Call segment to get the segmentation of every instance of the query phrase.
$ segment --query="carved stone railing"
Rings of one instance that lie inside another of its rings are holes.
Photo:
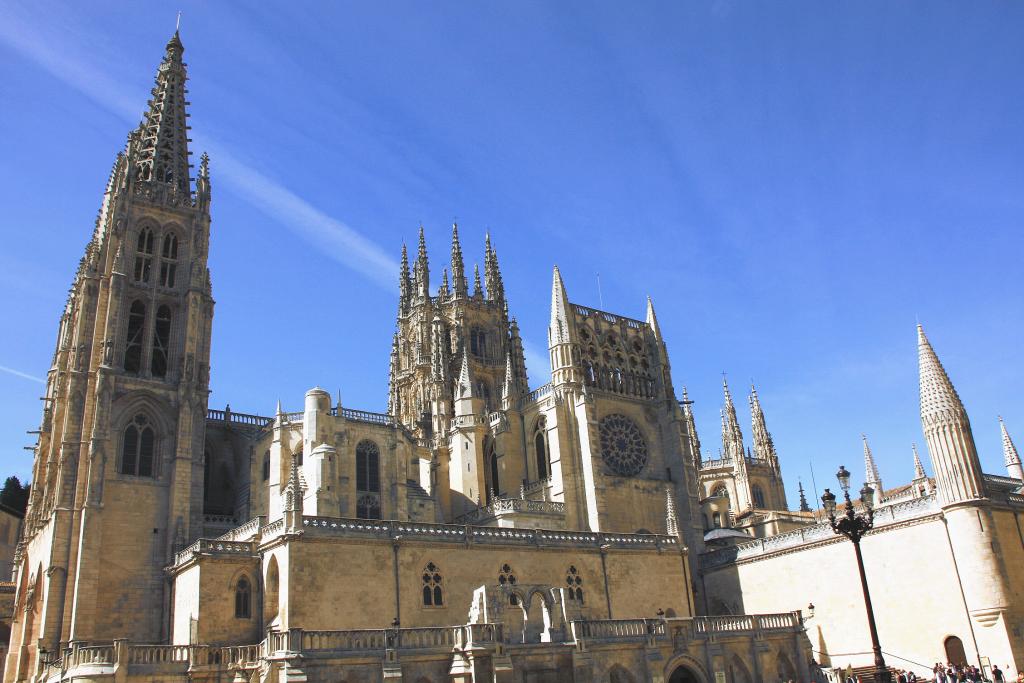
[[[712,469],[726,467],[732,468],[732,458],[719,458],[715,459],[703,460],[700,465],[701,469]]]
[[[483,424],[486,424],[486,418],[481,416],[471,415],[462,415],[453,417],[450,422],[450,429],[454,430],[460,428],[471,427]]]
[[[152,181],[135,180],[134,185],[134,197],[145,201],[170,207],[189,208],[196,206],[195,196],[191,193],[182,191],[177,184]]]
[[[574,641],[578,641],[582,639],[605,640],[625,640],[665,635],[665,619],[607,619],[605,620],[580,620],[571,622],[571,630]]]
[[[406,540],[499,545],[506,546],[537,546],[579,548],[598,548],[605,546],[621,549],[652,549],[678,547],[679,541],[675,536],[650,534],[622,534],[477,526],[448,524],[416,523],[412,522],[304,516],[303,529],[307,536],[328,536],[346,538],[374,538],[384,540]],[[267,533],[269,524],[264,530],[264,537]]]
[[[207,413],[207,421],[214,421],[227,422],[230,424],[235,424],[258,427],[262,428],[273,423],[275,418],[271,417],[240,413],[236,413],[232,411],[209,409]]]
[[[451,626],[383,629],[327,630],[306,631],[301,629],[293,629],[288,632],[270,632],[268,641],[270,653],[282,652],[321,655],[332,655],[391,649],[400,650],[424,650],[437,649],[449,652],[453,649],[463,649],[472,645],[503,642],[502,624],[483,623]]]
[[[1008,502],[1024,506],[1024,495],[1012,493],[1008,493],[1007,498]]]
[[[228,541],[247,540],[255,536],[258,536],[266,521],[266,516],[257,516],[219,536],[216,540],[221,541]]]
[[[574,640],[589,640],[602,642],[639,640],[649,638],[659,639],[666,638],[674,630],[684,628],[696,639],[707,639],[734,636],[747,636],[778,632],[798,633],[804,628],[800,612],[779,613],[729,616],[651,619],[587,620],[578,620],[571,622],[571,633]]]
[[[346,408],[342,408],[341,415],[344,419],[360,422],[390,426],[395,426],[395,421],[392,415],[385,413],[379,413],[352,409]],[[332,414],[337,415],[337,409],[333,409]]]
[[[504,514],[515,513],[529,513],[549,515],[565,515],[565,504],[560,502],[526,500],[521,498],[499,498],[486,505],[459,516],[454,519],[456,524],[470,524],[474,522],[481,522],[497,518]]]
[[[576,304],[571,304],[577,315],[584,317],[597,316],[606,322],[614,325],[621,324],[633,329],[642,329],[646,327],[646,323],[642,321],[628,318],[596,309]]]
[[[200,555],[228,556],[253,555],[255,551],[255,544],[248,541],[235,541],[215,539],[200,539],[175,555],[175,566],[181,565]]]
[[[708,569],[729,564],[736,561],[762,556],[774,552],[798,547],[807,544],[821,542],[837,542],[840,537],[833,532],[828,521],[799,528],[791,531],[706,553],[701,558],[701,566]],[[875,508],[874,527],[870,534],[883,533],[888,525],[937,514],[939,510],[935,495],[931,494],[923,497]]]
[[[539,400],[552,393],[553,387],[551,383],[548,383],[532,391],[522,398],[520,402],[521,407],[528,404],[537,402]]]

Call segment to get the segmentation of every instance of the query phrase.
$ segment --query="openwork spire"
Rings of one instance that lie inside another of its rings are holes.
[[[872,452],[869,445],[865,434],[862,434],[863,449],[864,453],[865,475],[865,482],[881,494],[882,488],[882,484],[877,467],[874,461]]]
[[[465,273],[465,269],[461,247],[459,239],[457,222],[453,222],[452,231],[451,260],[452,280],[453,292],[455,297],[464,297],[468,295],[468,286]]]
[[[407,248],[403,241],[401,253],[401,262],[399,288],[400,286],[400,305],[404,308],[408,303],[410,297],[411,291],[410,271],[409,266]]]
[[[945,370],[938,358],[925,334],[920,323],[917,327],[918,337],[920,385],[920,405],[922,422],[927,425],[936,421],[954,419],[967,421],[967,416],[962,403]]]
[[[646,322],[656,338],[660,341],[662,340],[662,336],[655,312],[652,300],[649,295],[647,299]]]
[[[723,377],[723,389],[725,402],[722,413],[722,430],[723,450],[727,457],[731,457],[737,463],[744,458],[743,436],[738,421],[735,406],[725,377]]]
[[[474,393],[473,384],[468,361],[468,353],[464,351],[462,355],[462,361],[459,378],[456,397],[458,399],[474,398]]]
[[[775,462],[777,456],[773,440],[767,428],[765,418],[755,386],[751,383],[751,392],[749,397],[752,419],[752,435],[754,446],[754,454],[758,459]]]
[[[478,264],[474,264],[474,292],[473,296],[483,298],[483,292]]]
[[[417,296],[425,298],[429,298],[429,266],[423,225],[419,227],[417,259],[414,266],[414,278],[417,289]]]
[[[504,302],[504,289],[496,252],[492,247],[489,232],[485,237],[485,285],[488,298],[495,301]]]
[[[190,195],[189,159],[187,131],[186,90],[185,85],[187,78],[185,65],[182,60],[184,49],[177,30],[166,46],[166,52],[157,72],[156,79],[148,109],[138,130],[134,135],[134,170],[136,180],[146,182],[151,181],[168,185],[183,196]]]

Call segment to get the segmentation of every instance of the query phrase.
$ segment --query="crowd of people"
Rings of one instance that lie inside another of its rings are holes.
[[[977,666],[964,664],[942,663],[936,663],[933,668],[931,677],[922,678],[912,671],[897,669],[892,670],[892,683],[915,683],[919,682],[948,683],[1024,683],[1024,670],[1012,681],[998,665],[994,665],[989,672],[982,672]],[[844,683],[864,683],[853,672],[849,666],[844,675],[839,678]]]

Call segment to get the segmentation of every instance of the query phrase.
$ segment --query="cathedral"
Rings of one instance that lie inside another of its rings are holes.
[[[556,267],[553,273],[549,328],[550,382],[530,390],[521,338],[490,235],[484,246],[483,271],[467,276],[457,225],[452,225],[450,259],[433,285],[423,228],[412,263],[403,246],[385,414],[350,408],[316,386],[269,416],[208,407],[213,302],[208,255],[211,233],[211,160],[204,154],[192,179],[183,45],[177,33],[168,41],[145,117],[114,162],[95,225],[60,319],[35,451],[30,504],[17,550],[4,682],[81,680],[142,681],[472,681],[662,681],[684,683],[826,680],[832,667],[864,664],[863,604],[829,583],[848,569],[844,545],[800,492],[801,510],[788,510],[780,463],[756,388],[750,387],[751,447],[747,448],[730,387],[723,382],[722,447],[716,457],[703,457],[687,391],[677,398],[666,344],[650,299],[641,320],[576,304]],[[922,419],[935,476],[927,477],[915,450],[918,477],[909,485],[885,491],[865,440],[866,478],[876,490],[877,529],[864,542],[880,597],[912,594],[939,624],[920,630],[906,612],[882,627],[888,646],[919,665],[951,657],[1024,667],[1024,505],[1019,457],[1004,426],[1008,476],[982,474],[965,409],[923,332],[919,331]],[[910,542],[928,550],[928,567],[892,575],[884,560]],[[928,580],[948,592],[938,603],[920,592]]]

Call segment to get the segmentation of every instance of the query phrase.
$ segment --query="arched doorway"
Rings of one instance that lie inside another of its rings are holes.
[[[684,666],[678,666],[672,674],[669,680],[669,683],[701,683],[700,679],[689,669]]]
[[[967,665],[967,658],[962,640],[956,636],[948,636],[944,642],[944,647],[946,655],[946,661],[953,664],[962,665]]]

